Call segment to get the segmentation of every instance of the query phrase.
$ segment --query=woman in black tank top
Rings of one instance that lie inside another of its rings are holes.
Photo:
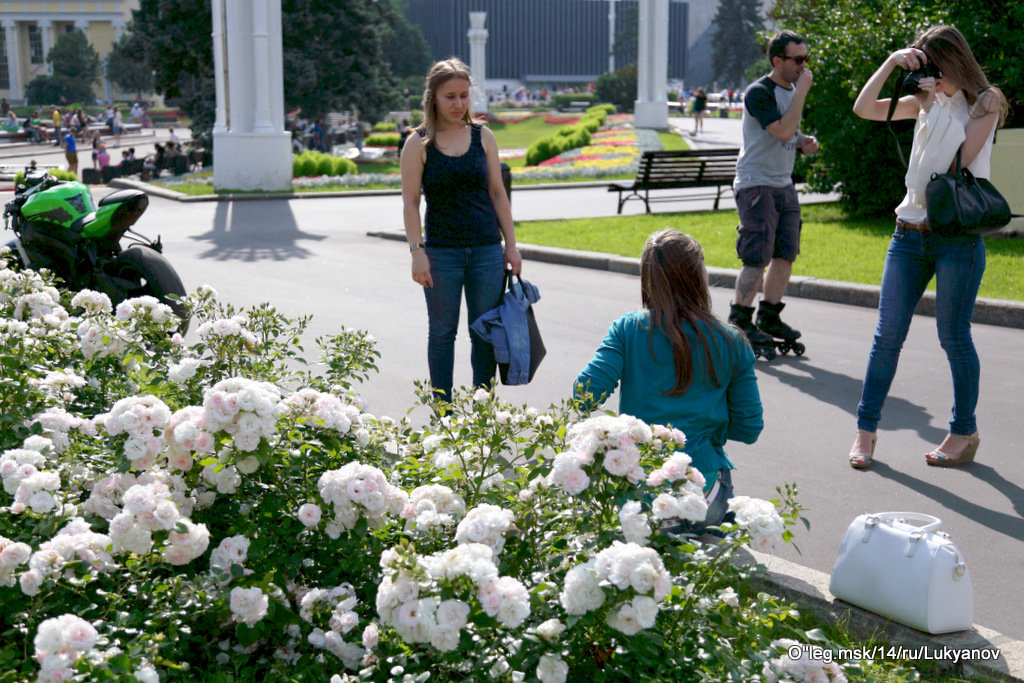
[[[498,305],[506,268],[519,275],[522,261],[517,249],[509,201],[502,182],[496,141],[489,128],[473,123],[470,102],[471,81],[468,66],[454,58],[436,63],[429,72],[424,95],[424,122],[410,134],[401,151],[401,165],[404,225],[411,252],[413,280],[423,287],[428,311],[428,365],[435,398],[450,400],[452,392],[455,342],[463,292],[468,306],[467,324]],[[490,387],[496,367],[492,346],[470,330],[474,387]],[[420,221],[420,194],[426,196],[426,220]]]

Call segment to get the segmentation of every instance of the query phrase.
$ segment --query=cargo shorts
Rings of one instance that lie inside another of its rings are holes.
[[[766,267],[774,257],[794,262],[798,254],[802,224],[798,194],[793,184],[783,188],[764,186],[747,187],[736,191],[735,199],[740,219],[736,244],[737,256],[745,266]]]

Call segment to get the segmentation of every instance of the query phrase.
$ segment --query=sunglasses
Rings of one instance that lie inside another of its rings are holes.
[[[799,66],[804,64],[808,61],[808,56],[804,55],[794,56],[787,56],[783,55],[782,58],[785,60],[791,60]]]

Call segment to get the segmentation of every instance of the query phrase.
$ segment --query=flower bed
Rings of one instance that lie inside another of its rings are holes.
[[[513,169],[513,178],[555,179],[576,176],[590,178],[599,178],[614,175],[635,173],[639,156],[637,137],[632,128],[620,127],[603,129],[591,135],[591,144],[583,147],[568,150],[535,166],[529,166]]]
[[[545,124],[559,125],[574,124],[578,122],[582,115],[568,115],[550,114],[545,119]]]
[[[494,122],[506,123],[508,124],[521,122],[529,119],[538,117],[544,115],[538,112],[528,111],[518,111],[501,110],[488,112],[488,120]]]
[[[744,589],[749,573],[729,561],[743,543],[766,549],[787,538],[800,509],[788,487],[776,503],[738,497],[721,542],[708,545],[665,526],[704,518],[703,478],[683,451],[685,434],[624,415],[583,415],[568,401],[542,411],[503,403],[486,391],[458,395],[448,411],[420,427],[367,413],[351,386],[375,370],[374,340],[353,330],[317,340],[322,358],[313,365],[295,363],[308,318],[287,319],[267,303],[239,311],[203,286],[185,300],[196,335],[186,344],[168,307],[146,296],[113,306],[103,293],[59,291],[46,275],[9,270],[0,251],[0,360],[5,370],[0,399],[0,598],[4,606],[0,664],[6,680],[407,680],[678,680],[683,672],[695,679],[844,680],[849,667],[793,655],[796,642],[832,647],[822,634],[801,632],[789,604]]]

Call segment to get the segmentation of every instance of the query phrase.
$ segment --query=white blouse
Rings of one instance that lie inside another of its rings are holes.
[[[932,106],[927,113],[921,112],[915,126],[913,144],[906,177],[907,194],[895,211],[898,218],[911,223],[925,223],[927,219],[925,189],[933,173],[945,173],[955,159],[956,152],[965,139],[965,128],[970,118],[971,112],[963,92],[958,90],[952,97],[937,92],[936,106]],[[995,129],[994,125],[983,147],[968,168],[976,177],[989,178],[991,171],[991,155]]]

